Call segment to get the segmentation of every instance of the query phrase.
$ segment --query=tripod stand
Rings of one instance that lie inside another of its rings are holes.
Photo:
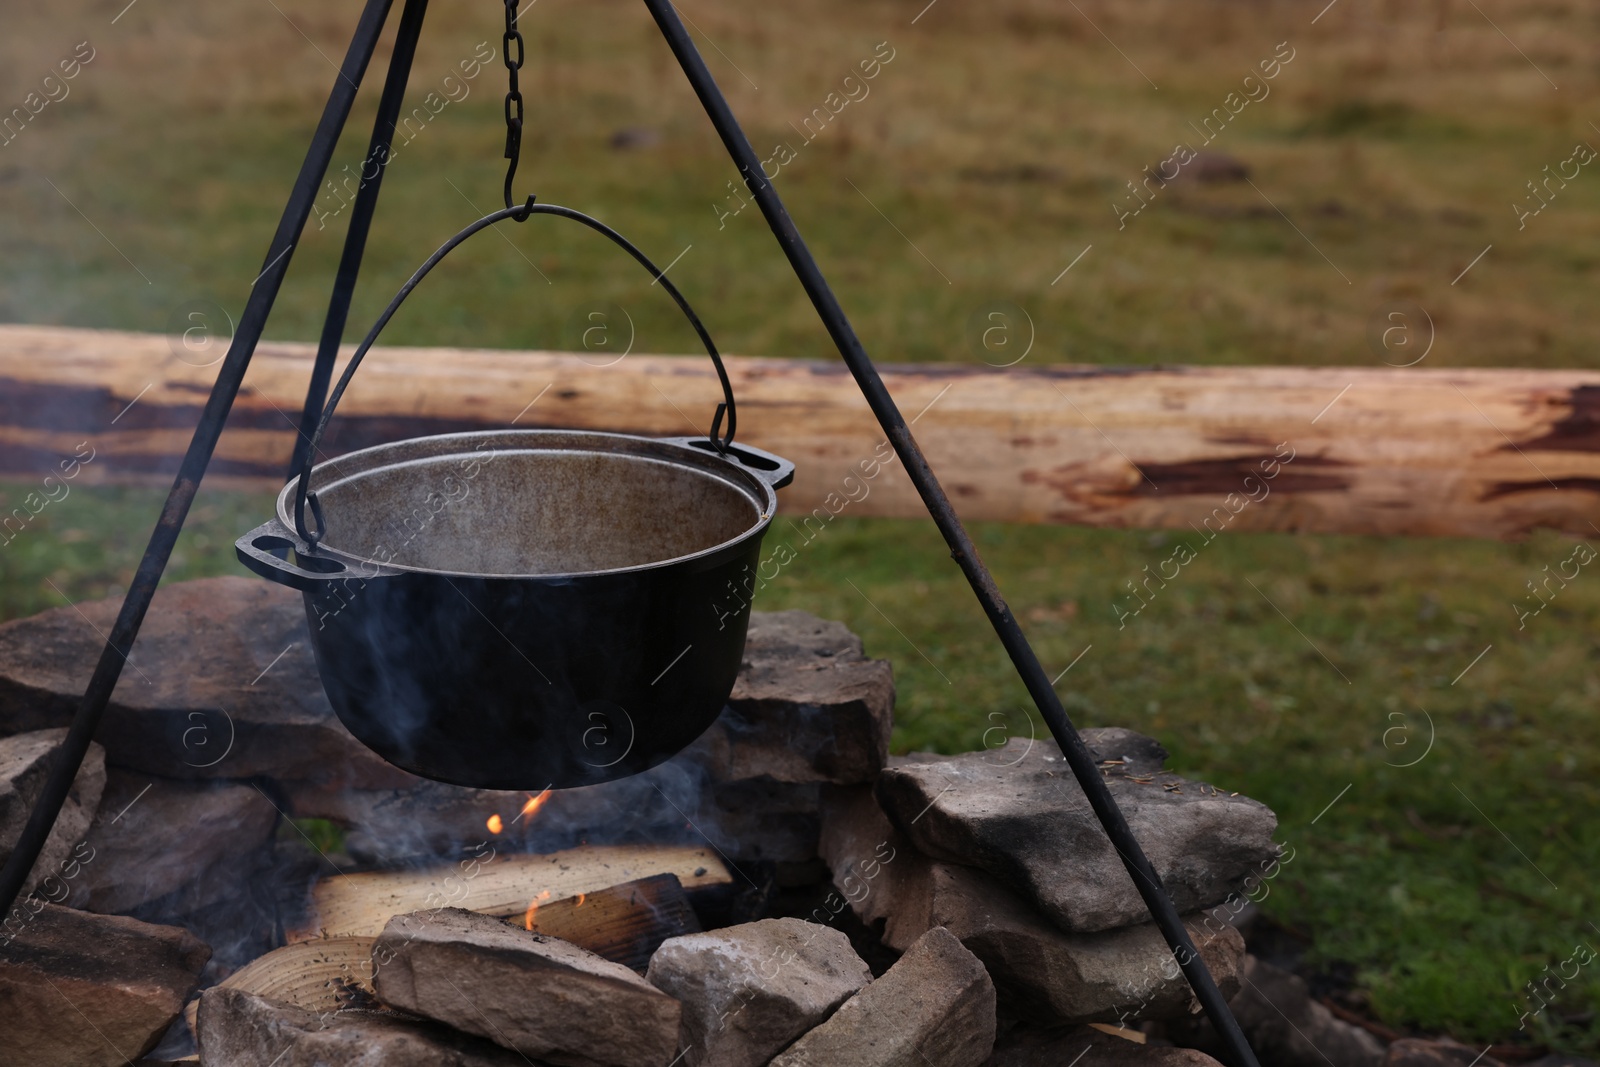
[[[1237,1067],[1257,1067],[1254,1055],[1039,662],[669,0],[643,0],[966,578],[1206,1013],[1227,1045]],[[9,912],[54,823],[117,682],[244,377],[394,1],[367,1],[257,279],[161,514],[44,789],[0,878],[0,915]],[[385,170],[382,166],[357,191],[296,442],[292,476],[311,462],[308,431],[317,424],[347,320]],[[428,0],[405,0],[367,155],[369,161],[386,161],[421,32]],[[507,208],[521,137],[521,102],[515,75],[522,62],[521,36],[515,29],[517,0],[506,0],[505,61],[512,81],[507,106]]]

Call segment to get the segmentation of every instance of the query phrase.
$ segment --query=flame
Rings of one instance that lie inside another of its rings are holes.
[[[486,823],[487,829],[494,834],[500,834],[503,830],[503,820],[499,814],[495,813],[490,816]]]
[[[545,890],[531,901],[525,913],[524,920],[524,926],[527,931],[534,931],[536,916],[540,901],[548,900],[551,894],[549,890]]]
[[[577,897],[575,907],[581,907],[585,901],[586,895],[585,893],[580,893]]]
[[[530,817],[537,813],[549,797],[551,790],[547,788],[536,796],[529,797],[522,807],[521,816]]]

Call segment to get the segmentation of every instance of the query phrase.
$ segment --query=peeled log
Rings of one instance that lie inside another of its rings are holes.
[[[1212,518],[1212,529],[1513,538],[1543,525],[1586,535],[1600,518],[1600,372],[1502,369],[1014,366],[1003,370],[955,363],[928,365],[883,364],[880,371],[960,513],[971,520],[1186,529]],[[575,354],[387,347],[366,361],[322,446],[330,454],[410,436],[479,428],[565,426],[662,435],[705,434],[720,393],[704,358],[634,355],[600,369]],[[74,484],[108,481],[169,484],[217,371],[179,360],[181,345],[165,336],[50,327],[0,326],[0,476],[31,480],[72,469]],[[783,509],[813,533],[836,514],[917,518],[923,507],[898,464],[874,465],[890,450],[842,362],[730,357],[727,365],[742,411],[739,439],[795,460],[797,479],[781,496]],[[313,345],[261,343],[207,477],[210,484],[279,489],[311,366]],[[1263,490],[1246,479],[1291,450],[1294,457]],[[798,545],[808,535],[780,522],[772,535]],[[7,524],[5,537],[38,506]]]
[[[631,845],[585,846],[551,854],[502,856],[479,863],[471,859],[428,869],[363,872],[324,878],[312,889],[313,913],[303,928],[287,933],[291,942],[318,937],[377,936],[394,915],[453,907],[499,917],[523,916],[536,899],[561,900],[661,874],[674,874],[684,889],[692,890],[731,883],[731,874],[711,849],[686,845]]]

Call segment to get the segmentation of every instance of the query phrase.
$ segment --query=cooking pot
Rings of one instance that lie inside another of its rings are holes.
[[[312,442],[311,455],[356,368],[400,303],[446,252],[485,226],[542,212],[575,219],[608,236],[646,266],[687,315],[715,364],[725,393],[707,437],[657,439],[622,433],[546,429],[494,430],[423,437],[370,447],[304,468],[277,496],[276,518],[237,539],[237,555],[253,572],[302,592],[322,685],[336,713],[353,735],[393,765],[434,780],[480,788],[536,790],[596,783],[641,772],[684,749],[719,716],[742,660],[759,547],[794,465],[769,453],[732,442],[736,409],[720,356],[686,301],[640,252],[595,219],[531,201],[485,217],[448,242],[408,281],[364,340],[329,399]]]

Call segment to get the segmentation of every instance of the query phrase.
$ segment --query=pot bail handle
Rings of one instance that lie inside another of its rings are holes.
[[[384,328],[413,290],[446,255],[478,232],[508,219],[521,223],[537,213],[573,220],[605,236],[649,271],[678,306],[704,346],[714,365],[724,398],[717,406],[706,442],[718,455],[727,456],[732,446],[736,428],[736,405],[730,380],[718,350],[697,314],[672,282],[639,248],[612,228],[585,213],[558,205],[538,204],[531,194],[524,204],[495,211],[468,225],[437,249],[402,286],[357,348],[330,395],[308,445],[307,459],[298,476],[293,516],[297,535],[313,554],[326,531],[320,504],[310,483],[313,461],[325,431],[353,375]],[[317,528],[309,528],[305,518],[308,502]],[[724,415],[727,421],[725,435],[722,430]]]

